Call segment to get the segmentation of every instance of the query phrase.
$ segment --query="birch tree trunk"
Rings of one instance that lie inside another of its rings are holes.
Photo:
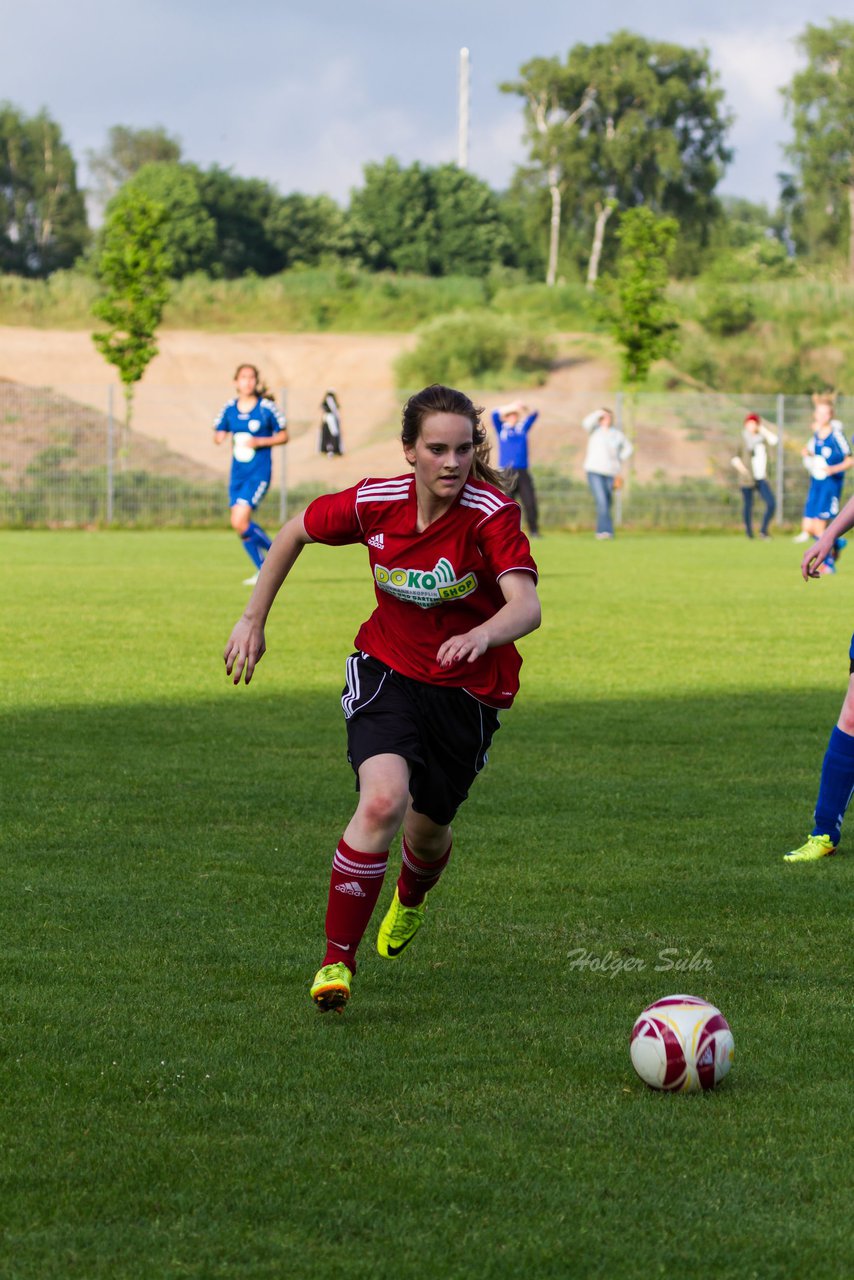
[[[549,248],[546,282],[547,286],[552,286],[556,283],[562,203],[557,168],[550,168],[549,173],[549,187],[551,195],[551,210]]]
[[[598,278],[598,273],[604,239],[605,226],[615,207],[611,201],[601,202],[597,201],[594,206],[596,213],[594,236],[587,276],[586,286],[588,290],[592,290]]]

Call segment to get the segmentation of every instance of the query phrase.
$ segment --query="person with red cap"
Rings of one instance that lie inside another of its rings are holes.
[[[747,538],[754,538],[752,518],[754,494],[758,492],[765,504],[765,509],[761,524],[759,536],[763,539],[770,539],[769,527],[776,510],[776,499],[767,479],[768,469],[768,446],[777,445],[778,436],[763,424],[758,414],[751,412],[745,417],[742,436],[743,450],[747,457],[746,463],[740,458],[734,458],[733,462],[740,476],[743,506],[743,517]]]

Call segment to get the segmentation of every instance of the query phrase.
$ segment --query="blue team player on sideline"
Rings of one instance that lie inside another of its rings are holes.
[[[797,540],[806,540],[810,535],[817,539],[823,534],[829,520],[834,519],[839,512],[845,471],[854,464],[850,446],[843,432],[841,422],[833,417],[834,399],[832,395],[815,395],[814,400],[813,435],[802,451],[805,461],[812,477],[804,510],[803,531]],[[835,561],[846,542],[840,539],[836,543],[832,552],[821,562],[820,573],[835,573]]]
[[[235,373],[236,397],[226,404],[215,424],[215,441],[218,445],[231,435],[233,456],[229,492],[231,524],[240,537],[247,554],[255,567],[255,574],[244,581],[244,585],[254,585],[271,541],[264,531],[253,519],[253,515],[269,488],[272,474],[271,448],[287,443],[289,437],[285,420],[262,383],[258,369],[252,364],[240,364]]]
[[[499,468],[505,471],[508,495],[518,500],[524,510],[531,537],[539,538],[538,511],[535,489],[528,468],[528,435],[538,416],[538,412],[527,413],[527,406],[515,402],[493,411],[491,417],[498,436]]]
[[[832,730],[823,762],[812,831],[803,845],[785,854],[783,859],[789,863],[813,862],[835,853],[840,840],[844,816],[854,793],[854,635],[849,650],[849,683],[836,726]],[[830,523],[804,555],[801,564],[801,572],[806,582],[820,576],[822,568],[832,554],[839,539],[854,526],[854,498],[850,498],[842,510]]]

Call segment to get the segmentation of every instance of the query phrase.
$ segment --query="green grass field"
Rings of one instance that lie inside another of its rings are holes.
[[[371,597],[361,549],[307,549],[268,627],[269,651],[250,689],[229,685],[219,655],[246,597],[244,558],[231,533],[10,533],[0,534],[3,707],[0,1071],[0,1271],[4,1278],[417,1277],[839,1277],[850,1274],[851,909],[854,855],[791,868],[779,856],[807,834],[822,754],[846,681],[854,564],[807,588],[798,578],[799,547],[727,537],[625,537],[604,546],[588,536],[550,535],[538,544],[545,626],[524,642],[523,691],[455,828],[455,856],[414,947],[393,964],[376,957],[372,921],[346,1015],[318,1015],[306,991],[319,960],[330,856],[355,802],[338,700],[345,655]],[[709,1096],[659,1096],[642,1087],[629,1065],[628,1035],[637,1013],[654,998],[685,989],[719,1003],[735,1031],[736,1063],[726,1083]],[[632,959],[632,970],[606,973],[573,965],[579,949],[599,963]]]

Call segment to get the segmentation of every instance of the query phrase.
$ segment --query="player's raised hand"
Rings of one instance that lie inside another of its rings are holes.
[[[235,626],[224,651],[224,659],[227,675],[233,676],[233,683],[238,686],[243,676],[245,684],[249,684],[257,664],[263,656],[266,650],[263,627],[241,616]]]

